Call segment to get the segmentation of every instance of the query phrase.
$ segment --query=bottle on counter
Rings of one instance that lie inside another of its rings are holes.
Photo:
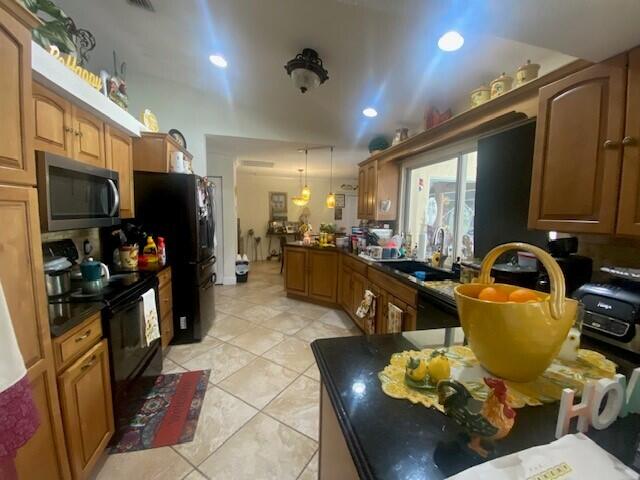
[[[164,237],[158,237],[157,250],[158,263],[162,266],[166,265],[167,261],[166,253],[166,249]]]
[[[147,239],[146,244],[143,250],[143,254],[145,257],[147,263],[154,263],[158,261],[157,247],[154,241],[152,236],[148,236]]]

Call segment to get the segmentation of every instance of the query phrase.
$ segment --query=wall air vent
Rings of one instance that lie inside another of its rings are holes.
[[[269,168],[274,168],[274,162],[259,161],[249,160],[244,160],[242,161],[241,162],[241,166],[248,167]]]
[[[155,12],[155,9],[153,5],[150,0],[127,0],[127,2],[131,5],[138,7],[151,12]]]

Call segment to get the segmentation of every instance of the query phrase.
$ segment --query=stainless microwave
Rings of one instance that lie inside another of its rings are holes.
[[[89,165],[50,153],[37,151],[36,155],[40,219],[42,232],[84,228],[112,226],[120,223],[120,214],[119,177],[117,172]]]

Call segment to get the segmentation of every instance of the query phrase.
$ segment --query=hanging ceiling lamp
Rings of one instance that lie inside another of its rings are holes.
[[[305,149],[305,184],[301,191],[301,196],[307,201],[309,201],[311,193],[311,191],[307,183],[308,160],[308,149]]]
[[[285,69],[293,81],[296,88],[300,90],[303,94],[308,90],[317,87],[323,83],[328,79],[328,71],[323,67],[323,63],[318,54],[315,50],[306,47],[302,52],[298,54],[285,65]]]
[[[331,209],[335,208],[336,204],[336,199],[335,195],[332,190],[332,171],[333,155],[333,151],[334,147],[332,145],[330,148],[330,187],[329,192],[326,198],[326,207]]]
[[[308,202],[307,198],[306,200],[302,195],[295,195],[297,196],[292,196],[292,202],[297,206],[306,206]],[[298,169],[300,178],[300,186],[302,186],[302,169]]]

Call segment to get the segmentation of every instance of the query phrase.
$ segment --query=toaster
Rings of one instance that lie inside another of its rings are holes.
[[[578,288],[572,296],[584,304],[584,312],[582,333],[588,336],[635,353],[640,353],[640,335],[638,331],[638,322],[640,318],[640,284],[627,281],[613,281],[609,283],[587,283]]]

